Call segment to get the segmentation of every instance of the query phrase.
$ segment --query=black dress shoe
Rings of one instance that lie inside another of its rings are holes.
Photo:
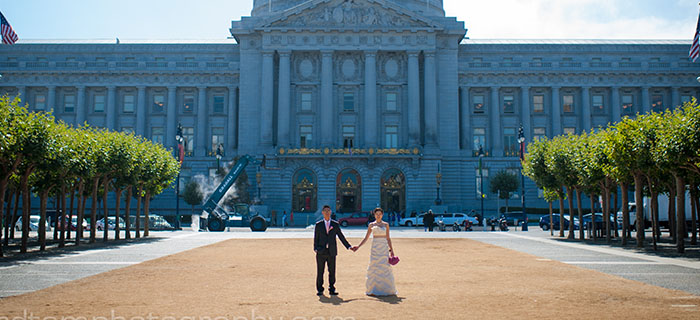
[[[323,292],[317,292],[317,296],[322,296],[323,294]]]
[[[328,293],[333,296],[338,295],[338,292],[334,291]]]

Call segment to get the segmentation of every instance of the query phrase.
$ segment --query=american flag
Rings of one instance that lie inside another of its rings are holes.
[[[18,40],[18,36],[17,35],[12,28],[9,23],[1,12],[0,11],[1,28],[2,40],[3,44],[8,44],[12,45],[13,44]]]
[[[700,56],[700,16],[699,18],[694,37],[694,40],[689,52],[689,57],[694,63]]]

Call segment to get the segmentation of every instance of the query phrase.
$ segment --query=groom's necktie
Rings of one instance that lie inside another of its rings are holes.
[[[325,223],[327,234],[329,231],[329,227],[330,223],[324,221],[324,225]]]

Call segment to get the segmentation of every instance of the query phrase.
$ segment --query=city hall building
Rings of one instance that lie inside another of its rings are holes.
[[[378,205],[389,211],[422,211],[440,203],[452,212],[480,209],[480,177],[486,192],[490,176],[504,169],[519,175],[518,132],[522,125],[526,143],[536,138],[590,130],[638,113],[671,108],[698,96],[700,67],[688,61],[689,40],[470,40],[464,23],[445,15],[441,0],[256,0],[250,16],[231,23],[231,38],[218,41],[21,41],[13,46],[0,46],[0,90],[10,95],[19,95],[34,110],[52,110],[57,118],[73,124],[88,124],[113,130],[132,131],[170,148],[176,147],[176,127],[181,124],[187,142],[180,187],[194,175],[208,175],[217,168],[216,149],[221,145],[224,161],[249,153],[260,160],[266,155],[267,170],[249,165],[250,193],[276,212],[316,212],[327,203],[340,212],[368,211]],[[152,211],[168,215],[175,214],[175,192],[171,188],[155,199]],[[529,181],[525,184],[527,207],[547,207],[535,185]],[[488,193],[484,201],[487,217],[499,205],[496,195]],[[481,176],[478,168],[480,147],[484,154]]]

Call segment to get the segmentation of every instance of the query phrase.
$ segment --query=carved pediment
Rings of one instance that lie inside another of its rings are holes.
[[[379,0],[331,0],[329,1],[319,1],[315,4],[299,11],[289,10],[265,27],[280,28],[284,27],[295,28],[303,27],[310,28],[394,28],[398,27],[405,28],[430,28],[435,27],[425,18],[396,6]]]

